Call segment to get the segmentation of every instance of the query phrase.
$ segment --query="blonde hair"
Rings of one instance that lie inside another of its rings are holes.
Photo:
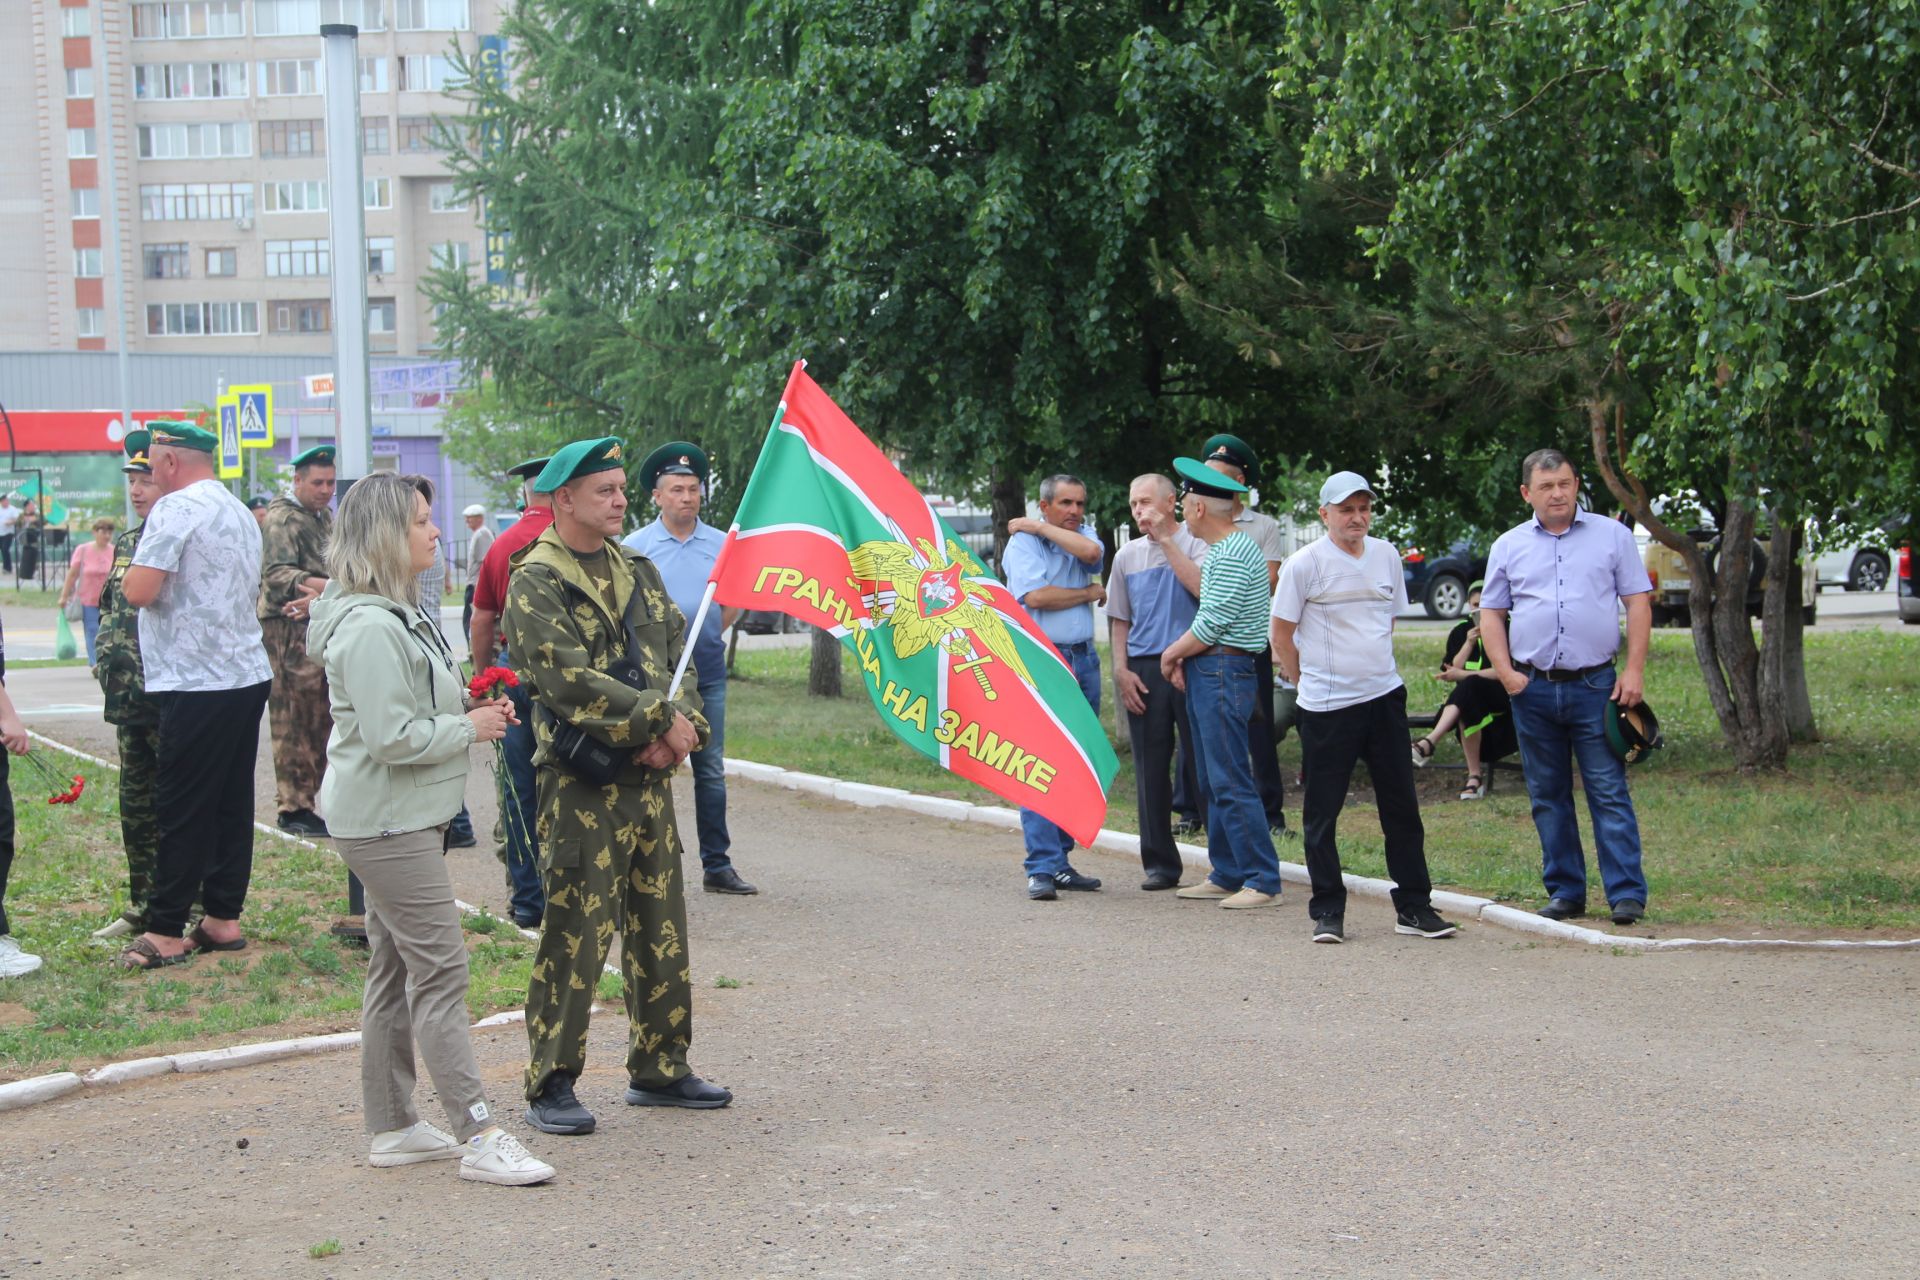
[[[93,531],[105,530],[110,533],[116,531],[118,525],[112,518],[103,516],[95,519],[89,528]]]
[[[418,605],[418,580],[411,564],[410,538],[419,490],[411,478],[384,472],[355,482],[339,504],[325,560],[328,576],[346,592],[375,594],[406,604]]]

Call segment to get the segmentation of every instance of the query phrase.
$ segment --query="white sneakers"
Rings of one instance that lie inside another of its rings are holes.
[[[550,1179],[556,1173],[552,1167],[532,1156],[518,1140],[503,1130],[494,1128],[476,1135],[466,1143],[459,1172],[460,1179],[510,1186],[530,1185]]]
[[[422,1120],[406,1129],[382,1132],[373,1136],[368,1164],[377,1168],[397,1167],[430,1161],[458,1159],[464,1156],[467,1147],[454,1137]]]
[[[459,1178],[508,1186],[530,1185],[553,1178],[555,1169],[531,1155],[519,1141],[501,1129],[491,1127],[464,1143],[422,1120],[406,1129],[383,1132],[374,1136],[368,1163],[374,1167],[383,1168],[454,1159],[460,1160]]]
[[[19,977],[37,970],[44,964],[41,957],[24,951],[10,935],[0,935],[0,978]]]

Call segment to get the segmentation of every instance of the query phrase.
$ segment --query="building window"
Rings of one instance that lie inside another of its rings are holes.
[[[455,183],[434,183],[429,185],[429,202],[431,212],[464,212],[469,208],[465,195],[456,194]]]
[[[359,60],[359,84],[361,93],[383,93],[389,90],[388,65],[387,60],[382,57],[364,57]]]
[[[84,338],[105,337],[104,310],[99,308],[80,308],[76,310],[77,328],[77,336]]]
[[[70,99],[85,99],[94,97],[93,88],[92,69],[88,67],[68,68],[65,73],[66,81],[66,97]]]
[[[96,154],[96,136],[94,128],[75,128],[67,130],[68,158],[93,158]]]
[[[237,275],[237,251],[232,248],[213,248],[206,251],[206,276],[211,277],[232,277]]]
[[[322,24],[344,23],[354,25],[364,32],[384,31],[385,0],[254,0],[256,35],[317,35]]]
[[[277,158],[325,155],[324,123],[318,119],[264,121],[260,123],[260,155],[264,158]]]
[[[61,8],[63,36],[73,38],[91,36],[90,15],[90,8]]]
[[[322,239],[301,239],[297,240],[268,240],[265,245],[266,274],[270,277],[302,277],[325,276],[330,274],[330,253],[328,242]]]
[[[390,150],[390,118],[384,117],[362,118],[363,131],[362,150],[365,155],[386,155]]]
[[[150,243],[143,246],[143,277],[149,279],[168,279],[187,278],[190,274],[188,245],[183,242],[167,243]]]
[[[308,334],[323,334],[331,331],[330,304],[327,300],[287,300],[268,303],[272,317],[271,331],[275,333]]]
[[[396,260],[395,239],[390,236],[383,237],[367,237],[367,269],[369,274],[392,274],[396,269]]]
[[[163,3],[135,3],[132,7],[133,39],[138,40],[239,36],[245,36],[244,0],[168,0]]]
[[[433,117],[402,117],[398,118],[398,150],[402,152],[421,152],[442,150],[435,135]]]
[[[327,208],[326,182],[322,181],[271,182],[264,185],[263,211],[267,213],[324,212]]]
[[[140,194],[143,221],[251,219],[254,211],[252,183],[208,183],[204,184],[158,184],[141,186]]]
[[[97,219],[99,215],[99,193],[97,188],[75,188],[71,190],[72,206],[72,218],[77,219]]]
[[[463,269],[468,266],[470,247],[467,242],[447,242],[430,245],[429,260],[431,266],[436,269],[450,267]]]
[[[138,155],[143,159],[221,158],[244,157],[252,155],[250,127],[243,122],[225,123],[173,124],[138,125],[136,131]]]
[[[394,298],[370,298],[368,304],[368,331],[373,334],[391,334],[395,332],[396,316],[396,306]]]
[[[394,25],[397,30],[442,30],[465,31],[470,29],[468,0],[394,0]]]
[[[151,336],[250,335],[259,333],[258,303],[240,302],[150,304],[147,308],[147,333]]]
[[[321,23],[342,23],[355,25],[363,32],[385,30],[385,0],[321,0]]]
[[[261,62],[259,66],[260,78],[259,94],[263,97],[316,95],[322,91],[318,59],[282,59]]]
[[[461,83],[453,58],[444,55],[420,54],[400,57],[399,88],[403,91],[444,91]]]
[[[100,278],[102,274],[102,257],[100,248],[85,248],[73,250],[73,273],[76,278]]]
[[[363,208],[370,210],[388,209],[392,207],[391,179],[386,177],[366,178],[363,185]]]
[[[161,100],[244,98],[248,96],[247,64],[242,62],[136,64],[133,69],[136,99]]]

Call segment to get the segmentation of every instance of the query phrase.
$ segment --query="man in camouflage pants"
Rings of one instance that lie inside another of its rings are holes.
[[[621,928],[622,971],[629,1028],[627,1103],[710,1109],[727,1105],[732,1094],[690,1073],[691,991],[682,860],[670,786],[672,771],[707,739],[691,668],[676,700],[666,694],[683,646],[685,623],[651,562],[617,545],[626,505],[620,443],[605,439],[574,442],[556,453],[531,487],[553,495],[554,524],[514,557],[503,622],[507,640],[536,708],[537,835],[547,907],[526,1009],[531,1058],[526,1076],[527,1122],[550,1134],[590,1134],[596,1119],[577,1099],[572,1085],[584,1069],[590,1006],[614,930]],[[627,757],[611,785],[595,785],[568,769],[555,743],[556,726],[563,723]],[[609,670],[627,656],[644,672],[644,689],[624,682]]]
[[[331,530],[331,503],[335,488],[334,446],[317,446],[295,457],[292,496],[277,497],[269,506],[262,527],[262,580],[257,613],[273,675],[269,720],[277,788],[278,826],[294,834],[327,836],[327,827],[312,808],[325,765],[326,745],[331,726],[329,693],[323,667],[307,654],[308,607],[327,583],[324,558]]]
[[[122,914],[92,935],[104,939],[136,935],[145,931],[147,902],[153,883],[159,834],[153,800],[159,752],[159,709],[145,691],[138,630],[138,610],[126,601],[120,587],[139,543],[147,513],[160,494],[148,461],[149,431],[136,428],[124,438],[129,502],[138,522],[115,538],[113,565],[102,589],[94,671],[104,694],[104,719],[116,727],[121,768],[120,805],[123,845],[128,864],[129,900]]]

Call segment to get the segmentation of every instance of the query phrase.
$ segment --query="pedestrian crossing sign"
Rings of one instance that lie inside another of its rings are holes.
[[[222,479],[238,478],[243,475],[242,458],[242,442],[240,432],[240,398],[233,393],[218,398],[216,405],[218,422],[216,459],[217,475]]]
[[[274,444],[272,387],[268,385],[233,386],[229,393],[237,399],[239,438],[242,448],[251,449],[268,448]]]

